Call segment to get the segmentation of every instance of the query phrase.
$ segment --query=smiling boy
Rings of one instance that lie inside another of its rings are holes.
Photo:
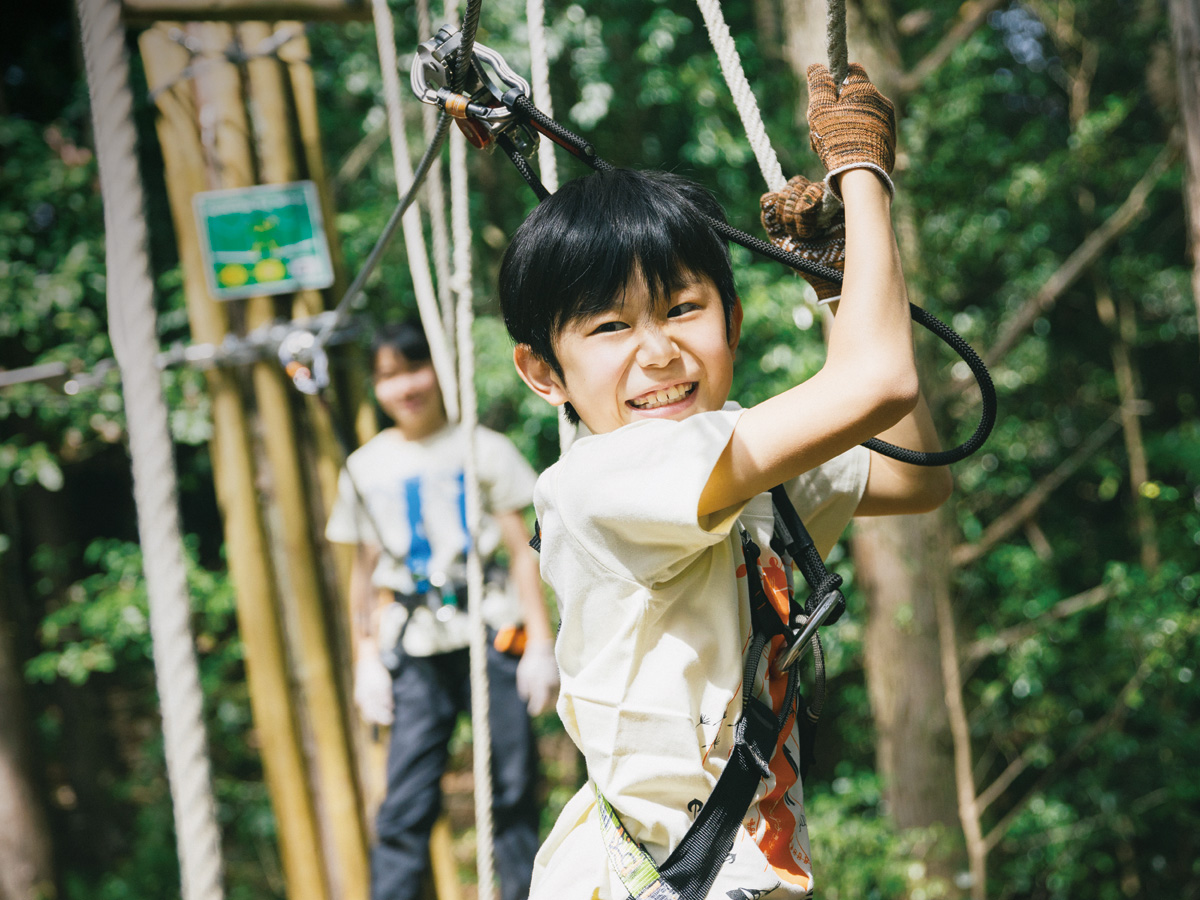
[[[762,550],[755,579],[777,588],[790,577],[770,543],[774,522],[769,489],[782,483],[824,557],[852,516],[922,512],[946,499],[951,484],[945,469],[920,469],[876,455],[858,445],[873,436],[925,451],[939,446],[918,386],[905,287],[890,219],[894,119],[888,104],[856,65],[839,99],[824,67],[810,69],[810,115],[815,145],[845,206],[845,277],[823,368],[809,380],[747,410],[727,403],[742,320],[725,243],[705,222],[724,215],[706,191],[674,175],[605,171],[570,183],[538,207],[514,237],[501,270],[501,301],[521,376],[531,389],[592,431],[539,478],[534,500],[541,528],[541,573],[557,594],[562,621],[555,649],[563,681],[557,711],[585,758],[590,783],[569,802],[537,857],[532,898],[622,898],[632,892],[610,861],[612,830],[602,825],[602,796],[626,831],[660,865],[681,841],[726,764],[742,708],[742,675],[751,636],[748,569],[743,540]],[[798,766],[800,737],[790,722],[708,896],[806,897],[814,885]],[[764,199],[764,209],[786,209],[791,224],[771,235],[779,242],[829,241],[816,219],[825,185],[798,180]],[[753,695],[780,713],[784,686],[763,658]],[[818,98],[831,106],[812,116]],[[847,126],[859,139],[843,142]]]

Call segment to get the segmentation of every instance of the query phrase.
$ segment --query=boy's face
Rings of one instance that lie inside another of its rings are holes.
[[[375,394],[381,408],[394,422],[407,439],[412,440],[422,438],[439,430],[447,422],[438,381],[431,361],[411,361],[391,347],[384,346],[377,351],[374,361],[373,377]]]
[[[728,329],[719,291],[707,277],[695,280],[659,303],[652,303],[647,289],[639,276],[627,286],[623,304],[604,313],[570,323],[558,334],[555,345],[562,376],[522,345],[517,348],[516,364],[527,384],[555,406],[569,401],[592,433],[605,433],[636,421],[653,418],[684,419],[696,413],[720,409],[729,394],[742,315],[740,305],[735,306]]]

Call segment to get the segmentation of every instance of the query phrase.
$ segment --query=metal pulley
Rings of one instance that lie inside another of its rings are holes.
[[[528,98],[531,93],[529,83],[512,69],[499,53],[479,43],[474,44],[469,74],[462,94],[450,88],[450,68],[461,46],[461,31],[454,31],[448,26],[442,26],[434,37],[418,45],[411,71],[411,88],[418,99],[444,110],[451,116],[472,145],[480,149],[493,149],[500,134],[507,136],[525,157],[532,157],[539,137],[532,128],[517,119],[504,102],[506,95],[516,92]]]

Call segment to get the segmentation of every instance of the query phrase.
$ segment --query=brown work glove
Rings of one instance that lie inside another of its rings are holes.
[[[782,249],[795,253],[806,259],[843,271],[845,259],[845,221],[843,208],[824,182],[811,182],[803,176],[794,176],[783,189],[762,195],[760,201],[763,225],[771,242]],[[842,285],[802,271],[801,275],[816,291],[818,303],[827,303],[840,298]]]
[[[896,123],[893,104],[874,87],[861,64],[851,63],[839,96],[828,67],[814,63],[807,70],[809,101],[807,115],[812,149],[818,154],[828,173],[825,181],[841,199],[836,175],[854,168],[869,168],[881,177],[890,194],[894,194],[894,186],[890,178],[894,163],[896,143]]]

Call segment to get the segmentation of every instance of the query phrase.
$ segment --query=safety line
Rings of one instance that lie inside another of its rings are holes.
[[[717,54],[724,77],[729,87],[748,139],[769,190],[776,191],[781,189],[787,184],[777,156],[766,133],[757,102],[744,73],[738,53],[718,0],[697,0],[712,44]]]
[[[142,184],[138,163],[125,33],[118,0],[77,0],[105,218],[108,326],[114,353],[121,367],[138,528],[148,600],[154,665],[162,722],[167,778],[171,796],[183,900],[223,900],[223,860],[203,717],[203,697],[190,621],[191,610],[178,506],[177,481],[167,408],[155,359],[158,349],[153,281],[151,277]]]

